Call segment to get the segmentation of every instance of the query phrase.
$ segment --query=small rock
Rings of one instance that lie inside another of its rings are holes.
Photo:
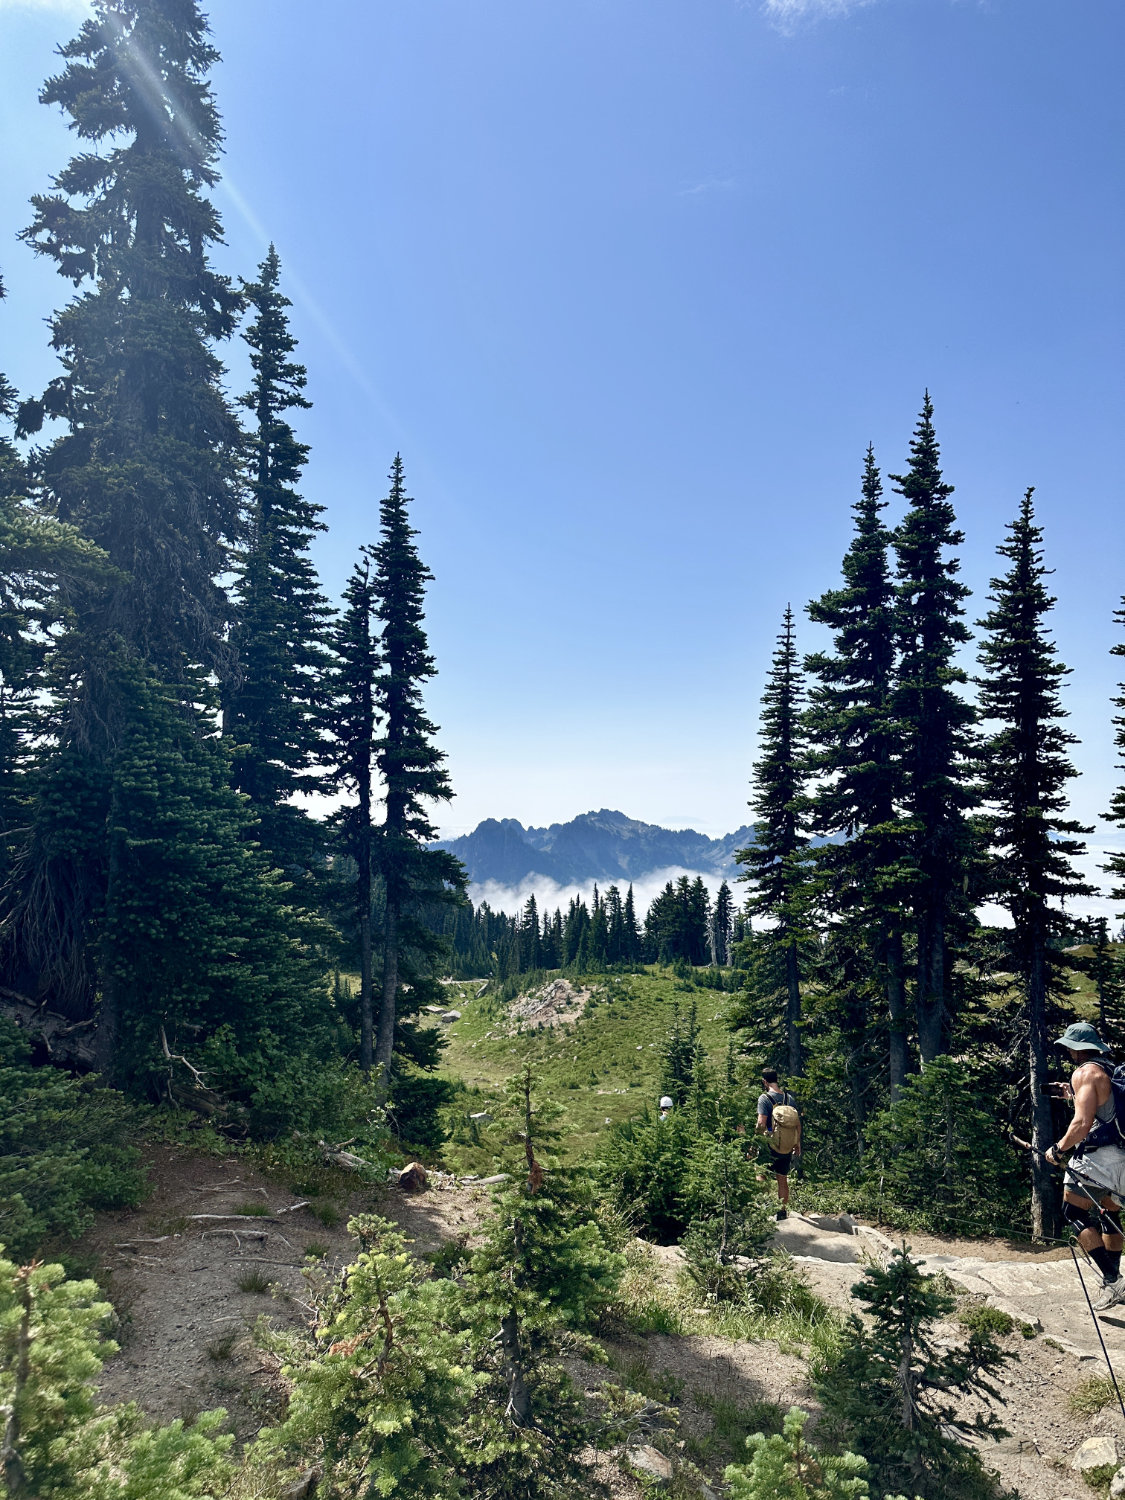
[[[415,1193],[424,1191],[428,1184],[428,1176],[426,1170],[422,1164],[417,1162],[411,1162],[399,1173],[397,1181],[399,1188],[408,1193]]]
[[[475,1179],[475,1186],[490,1186],[508,1180],[509,1174],[505,1173],[500,1173],[489,1176]]]
[[[649,1444],[627,1449],[626,1459],[630,1466],[653,1481],[657,1486],[661,1486],[671,1480],[673,1473],[671,1462],[663,1455]]]
[[[306,1471],[296,1480],[281,1490],[279,1500],[312,1500],[316,1493],[322,1474],[320,1467],[313,1467]]]
[[[491,1121],[492,1118],[490,1113],[486,1111],[470,1113],[469,1119],[476,1121]]]
[[[444,1008],[436,1005],[427,1005],[422,1008],[424,1013],[434,1015],[442,1015]]]
[[[449,1010],[441,1013],[440,1018],[442,1022],[447,1024],[461,1020],[461,1013],[456,1010]]]
[[[1125,1493],[1125,1466],[1121,1466],[1114,1475],[1110,1483],[1109,1494],[1112,1500],[1121,1500]]]
[[[1103,1467],[1116,1466],[1117,1462],[1116,1441],[1112,1435],[1101,1435],[1088,1438],[1079,1447],[1072,1461],[1071,1467],[1079,1473]]]

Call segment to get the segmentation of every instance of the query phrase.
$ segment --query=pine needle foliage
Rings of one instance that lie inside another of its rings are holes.
[[[755,817],[755,842],[735,855],[750,890],[745,909],[764,921],[755,971],[759,999],[771,995],[784,1017],[785,1067],[792,1078],[802,1073],[801,1012],[801,948],[808,931],[809,862],[804,797],[806,772],[804,733],[801,714],[804,695],[792,610],[787,605],[762,700],[761,752],[753,772],[751,808]]]
[[[983,743],[980,773],[989,822],[988,882],[992,892],[1012,916],[1011,961],[1022,991],[1028,1038],[1028,1074],[1032,1130],[1032,1225],[1035,1235],[1056,1232],[1059,1196],[1050,1168],[1041,1157],[1054,1139],[1051,1103],[1041,1088],[1048,1080],[1051,1031],[1072,991],[1060,950],[1068,925],[1063,906],[1068,898],[1094,895],[1094,888],[1080,878],[1072,862],[1086,847],[1076,836],[1092,831],[1066,814],[1066,786],[1077,774],[1068,753],[1077,738],[1066,730],[1060,688],[1070,670],[1059,661],[1045,621],[1055,602],[1046,589],[1041,528],[1034,523],[1033,491],[1029,489],[998,553],[1010,563],[1007,573],[992,580],[991,609],[980,624],[986,633],[981,644],[980,713],[995,728]]]
[[[258,839],[285,871],[307,866],[315,840],[307,817],[288,804],[293,795],[313,786],[311,771],[319,756],[322,727],[320,706],[328,660],[325,636],[329,611],[308,552],[324,508],[304,498],[297,489],[309,448],[297,438],[286,414],[308,408],[305,367],[292,358],[297,345],[288,322],[289,299],[280,291],[281,260],[272,244],[253,283],[243,283],[243,294],[255,317],[243,335],[249,347],[254,382],[240,402],[253,414],[254,424],[246,446],[250,504],[246,538],[236,574],[237,602],[230,640],[234,658],[224,692],[224,732],[232,743],[232,783],[248,796],[259,821]]]
[[[953,1312],[954,1299],[923,1274],[904,1244],[886,1267],[869,1266],[852,1293],[867,1306],[867,1321],[851,1314],[838,1353],[813,1381],[828,1420],[836,1428],[843,1443],[866,1458],[876,1492],[921,1496],[923,1500],[951,1500],[989,1495],[995,1488],[985,1474],[978,1454],[953,1435],[970,1434],[978,1438],[1001,1438],[1006,1432],[987,1409],[970,1419],[958,1413],[958,1398],[973,1394],[987,1404],[1001,1399],[991,1377],[1010,1357],[987,1332],[971,1331],[962,1347],[940,1348],[934,1340],[934,1323]]]
[[[852,1452],[828,1456],[811,1447],[803,1435],[808,1414],[793,1406],[785,1416],[782,1434],[752,1434],[746,1441],[752,1457],[749,1462],[727,1466],[724,1476],[730,1488],[731,1500],[868,1500],[867,1461]]]

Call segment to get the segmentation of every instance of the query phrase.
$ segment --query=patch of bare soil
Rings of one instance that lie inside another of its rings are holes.
[[[175,1149],[159,1149],[149,1163],[153,1194],[141,1208],[104,1214],[84,1243],[102,1265],[99,1278],[118,1311],[120,1352],[106,1363],[99,1386],[106,1403],[135,1400],[150,1417],[163,1422],[220,1405],[229,1409],[232,1428],[241,1440],[255,1433],[273,1412],[272,1367],[248,1335],[263,1314],[277,1327],[292,1326],[307,1316],[301,1270],[311,1255],[338,1269],[354,1257],[357,1246],[346,1227],[349,1217],[374,1211],[397,1221],[420,1255],[471,1229],[486,1199],[485,1192],[453,1188],[451,1179],[439,1179],[426,1194],[410,1198],[392,1186],[356,1184],[330,1173],[319,1195],[295,1194],[284,1181],[269,1180],[238,1159],[186,1155]]]
[[[1046,1262],[1069,1259],[1069,1252],[1065,1246],[1006,1238],[968,1239],[933,1235],[909,1230],[896,1229],[883,1225],[873,1225],[896,1246],[906,1242],[917,1256],[949,1254],[993,1261],[1037,1261]]]
[[[513,1030],[520,1026],[531,1030],[575,1023],[583,1013],[592,994],[592,989],[575,987],[569,980],[561,978],[548,983],[538,990],[517,998],[509,1007],[508,1014]]]

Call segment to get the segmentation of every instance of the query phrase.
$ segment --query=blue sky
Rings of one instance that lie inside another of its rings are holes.
[[[224,267],[250,275],[272,237],[282,256],[315,408],[300,423],[312,450],[306,490],[328,508],[317,560],[333,596],[373,528],[390,458],[402,449],[433,584],[429,626],[441,673],[430,693],[458,795],[442,822],[456,832],[491,814],[543,824],[597,806],[717,834],[743,823],[759,693],[780,615],[835,582],[867,441],[886,471],[898,471],[926,385],[966,538],[964,569],[980,615],[997,542],[1025,487],[1034,483],[1060,601],[1056,622],[1083,773],[1075,804],[1092,821],[1112,787],[1110,614],[1123,590],[1121,515],[1123,32],[1121,0],[771,0],[321,0],[214,0],[215,84],[227,131]],[[0,366],[26,392],[53,373],[42,322],[67,287],[13,238],[72,143],[59,116],[35,103],[54,45],[74,31],[81,5],[0,0],[0,124],[7,147],[0,182],[0,264],[11,295],[0,310]],[[244,360],[229,349],[232,388],[243,389]]]

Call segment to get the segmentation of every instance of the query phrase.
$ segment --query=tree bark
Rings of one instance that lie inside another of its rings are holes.
[[[904,955],[902,933],[889,923],[884,926],[885,979],[888,1014],[888,1052],[890,1095],[892,1103],[901,1097],[904,1088],[908,1064],[908,1049]]]
[[[1042,1156],[1053,1142],[1053,1124],[1051,1100],[1043,1094],[1042,1086],[1047,1080],[1049,1045],[1047,1018],[1047,962],[1043,935],[1041,931],[1032,938],[1028,976],[1029,1056],[1029,1083],[1031,1098],[1032,1188],[1032,1234],[1037,1239],[1053,1235],[1057,1228],[1057,1195],[1051,1171]]]
[[[379,1070],[377,1086],[377,1098],[380,1104],[385,1102],[389,1092],[390,1074],[394,1039],[396,1000],[398,984],[399,948],[398,930],[399,918],[398,904],[388,889],[385,909],[382,993],[379,1011],[378,1032],[375,1053],[375,1062]]]
[[[94,1046],[97,1067],[109,1084],[117,1081],[118,1065],[118,1037],[120,1021],[120,1001],[118,980],[114,970],[114,957],[104,939],[99,964],[100,1000]],[[108,822],[108,863],[104,923],[109,926],[119,897],[121,882],[121,853],[122,835],[118,825],[120,814],[120,788],[115,770]]]
[[[944,1050],[945,990],[944,918],[939,914],[929,913],[919,925],[918,982],[916,1004],[919,1050],[923,1067],[934,1061]]]
[[[370,1073],[373,1063],[373,951],[371,910],[373,882],[372,871],[372,837],[370,819],[370,795],[364,796],[361,788],[360,810],[362,846],[357,875],[357,910],[360,944],[360,1019],[361,1023],[360,1064],[364,1073]]]
[[[506,1415],[520,1426],[526,1425],[530,1419],[532,1406],[530,1393],[524,1373],[520,1347],[519,1315],[512,1309],[501,1319],[500,1338],[504,1369],[509,1391],[509,1400]]]
[[[803,1066],[801,1028],[801,995],[797,945],[795,940],[790,940],[786,952],[787,1005],[786,1012],[787,1065],[789,1075],[794,1078],[802,1076]]]

